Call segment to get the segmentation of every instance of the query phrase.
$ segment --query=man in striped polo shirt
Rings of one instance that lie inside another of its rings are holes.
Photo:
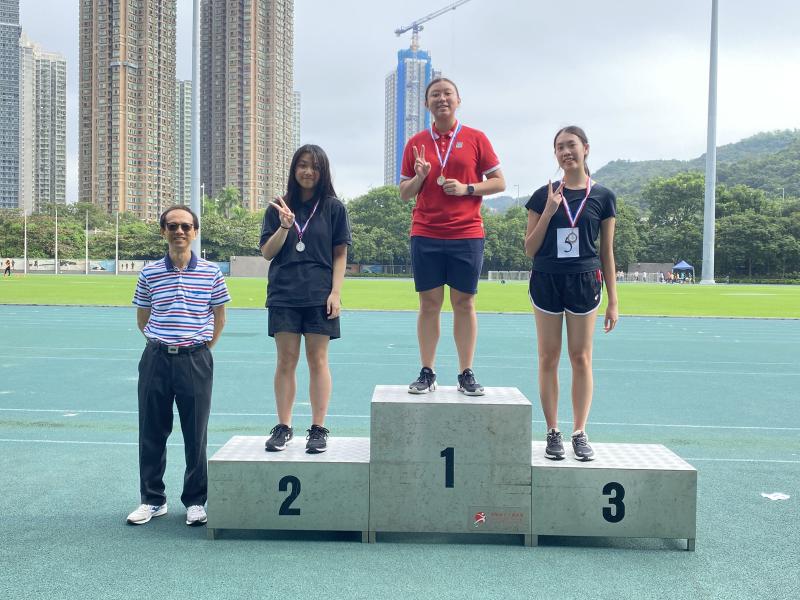
[[[197,216],[186,206],[173,206],[164,211],[160,219],[161,235],[167,240],[169,248],[164,258],[144,267],[140,273],[133,300],[137,310],[137,324],[147,340],[139,365],[138,397],[139,415],[139,452],[141,505],[128,516],[127,522],[132,525],[140,525],[166,513],[167,507],[163,477],[166,466],[166,444],[173,425],[173,401],[177,405],[185,447],[186,467],[181,501],[187,508],[186,524],[192,526],[206,524],[207,474],[207,426],[210,410],[213,374],[213,359],[210,351],[219,338],[225,323],[225,303],[231,300],[223,277],[217,265],[196,256],[190,248],[200,226]]]

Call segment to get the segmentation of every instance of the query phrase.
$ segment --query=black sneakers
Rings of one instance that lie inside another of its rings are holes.
[[[327,448],[327,438],[330,431],[326,428],[315,424],[314,423],[308,431],[307,437],[306,452],[312,454],[325,452]]]
[[[480,396],[484,395],[484,388],[476,380],[473,372],[470,368],[466,368],[462,373],[458,375],[458,391],[469,396]]]
[[[594,456],[594,452],[588,441],[588,437],[584,431],[578,431],[572,435],[572,445],[576,460],[587,461],[592,460]]]
[[[436,375],[429,367],[423,367],[420,372],[419,377],[409,385],[408,392],[412,394],[422,394],[427,393],[436,389]]]
[[[547,431],[547,442],[545,452],[546,457],[551,459],[560,460],[565,454],[562,435],[559,430],[552,428]]]
[[[293,429],[285,424],[278,424],[270,431],[271,435],[265,444],[265,450],[270,452],[281,451],[285,449],[287,444],[293,437]]]

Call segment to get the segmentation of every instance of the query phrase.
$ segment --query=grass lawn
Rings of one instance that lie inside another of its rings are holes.
[[[631,284],[619,285],[620,311],[622,315],[757,317],[800,318],[800,286],[772,286]],[[87,305],[129,306],[136,280],[133,275],[27,275],[15,275],[0,281],[0,304]],[[410,280],[381,279],[346,279],[343,294],[344,309],[386,310],[417,310],[417,296]],[[479,287],[477,309],[483,312],[530,312],[526,281],[505,283],[482,281]],[[227,282],[233,299],[232,307],[260,308],[264,305],[266,281],[258,278],[228,278]]]

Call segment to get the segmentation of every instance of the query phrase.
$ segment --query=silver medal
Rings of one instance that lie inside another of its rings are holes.
[[[296,245],[296,250],[299,252],[303,252],[305,249],[305,245],[303,241],[298,241],[298,243]]]
[[[440,175],[437,179],[437,183],[439,186],[443,186],[446,181],[446,178],[442,175]]]

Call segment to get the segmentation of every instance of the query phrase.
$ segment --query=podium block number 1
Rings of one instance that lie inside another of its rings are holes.
[[[445,458],[445,488],[454,488],[454,447],[446,447],[440,454],[441,457]]]

